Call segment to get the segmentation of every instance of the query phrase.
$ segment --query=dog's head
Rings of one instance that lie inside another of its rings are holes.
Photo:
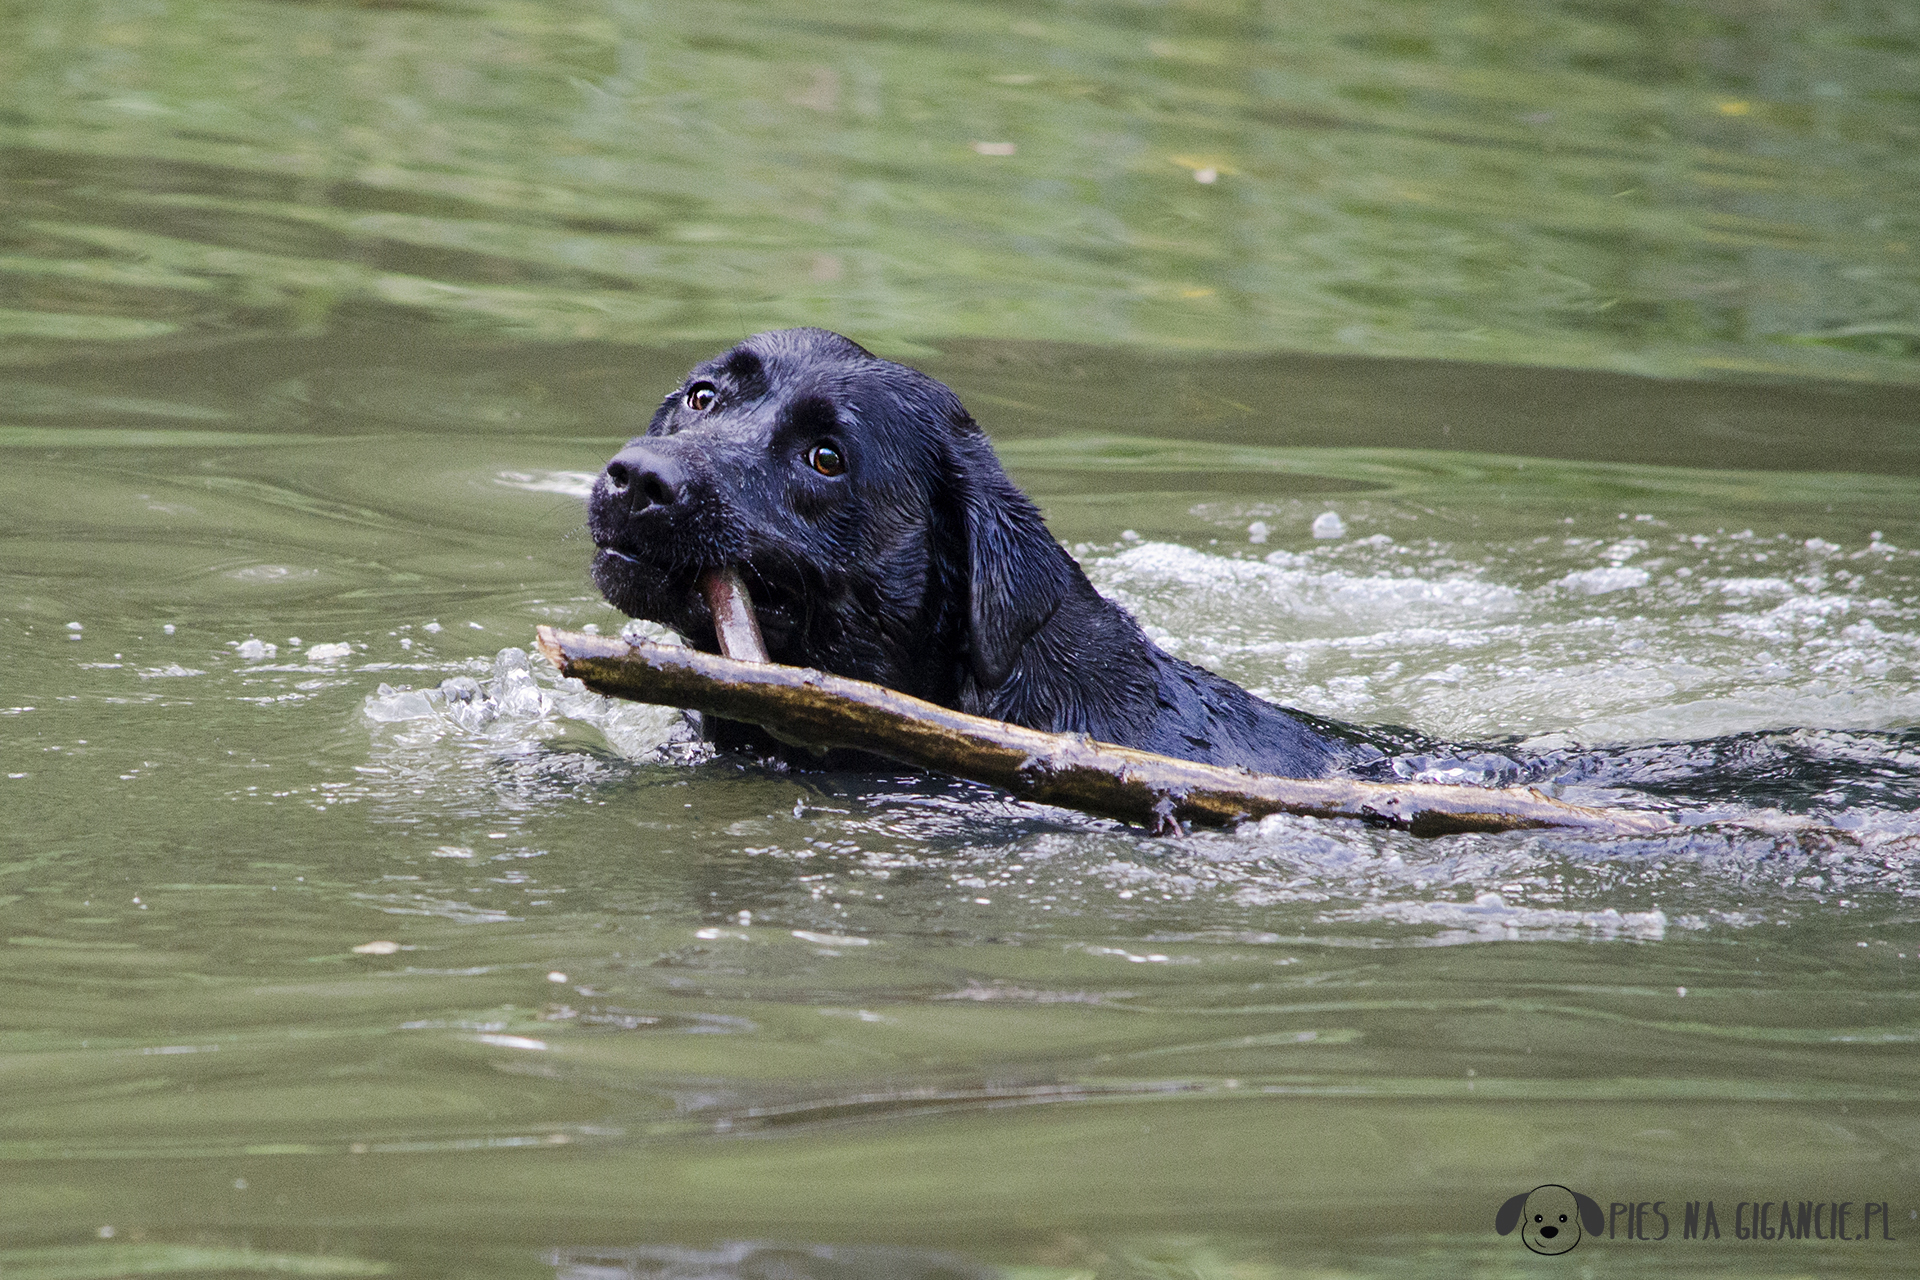
[[[1496,1231],[1506,1236],[1518,1225],[1521,1229],[1523,1243],[1533,1252],[1545,1255],[1563,1254],[1574,1248],[1582,1238],[1582,1225],[1589,1232],[1598,1233],[1604,1228],[1604,1220],[1597,1202],[1584,1195],[1557,1184],[1547,1184],[1511,1198],[1502,1205],[1496,1215]]]
[[[618,452],[598,477],[588,504],[595,581],[610,603],[630,615],[667,624],[700,648],[714,648],[713,620],[697,583],[706,570],[735,565],[745,580],[772,657],[874,681],[938,700],[949,700],[964,663],[979,684],[995,686],[1068,587],[1065,564],[1035,508],[1006,478],[983,435],[949,388],[923,374],[874,356],[848,339],[816,328],[763,333],[696,367],[657,410],[646,433]]]

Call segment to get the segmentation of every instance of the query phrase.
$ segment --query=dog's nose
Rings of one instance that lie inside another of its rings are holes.
[[[680,461],[647,444],[636,444],[626,448],[609,461],[603,471],[607,492],[625,498],[630,509],[638,511],[651,506],[669,507],[683,501],[690,474]]]
[[[1542,1228],[1539,1234],[1546,1239],[1554,1239],[1558,1234],[1558,1228],[1553,1226],[1547,1226]]]

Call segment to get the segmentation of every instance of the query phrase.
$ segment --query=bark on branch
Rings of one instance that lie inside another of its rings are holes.
[[[1044,732],[951,710],[877,685],[797,667],[737,660],[687,649],[540,627],[536,643],[562,672],[607,695],[702,712],[763,727],[784,741],[824,748],[850,748],[999,787],[1021,798],[1084,811],[1167,832],[1178,821],[1221,827],[1276,813],[1380,822],[1423,835],[1539,828],[1575,829],[1598,834],[1647,834],[1670,828],[1669,820],[1657,814],[1583,807],[1555,800],[1534,789],[1427,784],[1381,784],[1339,779],[1291,779],[1192,762],[1070,735]]]

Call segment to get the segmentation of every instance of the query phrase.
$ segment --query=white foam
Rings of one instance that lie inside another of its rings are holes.
[[[1920,723],[1920,591],[1909,552],[1883,552],[1884,540],[1861,551],[1752,534],[1663,534],[1649,530],[1626,538],[1535,537],[1514,544],[1395,541],[1384,535],[1251,557],[1153,541],[1089,556],[1086,568],[1098,587],[1134,612],[1151,635],[1170,650],[1285,704],[1345,719],[1403,724],[1458,741],[1516,736],[1589,744],[1689,738],[1799,725],[1872,730]],[[1236,510],[1217,519],[1245,529],[1246,515]]]
[[[495,476],[495,484],[530,492],[553,493],[584,500],[590,496],[598,474],[573,471],[540,471],[528,472],[504,471]]]
[[[1596,911],[1510,905],[1500,892],[1481,892],[1469,904],[1445,901],[1401,900],[1365,903],[1353,908],[1324,911],[1319,916],[1322,923],[1361,922],[1386,922],[1418,927],[1440,927],[1433,941],[1441,943],[1497,941],[1547,935],[1556,937],[1587,936],[1654,941],[1664,938],[1671,924],[1662,910],[1623,912],[1610,906]]]
[[[1581,594],[1596,595],[1646,586],[1651,576],[1645,569],[1617,565],[1572,572],[1557,580],[1556,585]]]
[[[524,650],[509,648],[499,651],[485,680],[468,675],[454,675],[427,689],[396,688],[383,683],[363,703],[363,714],[374,723],[399,727],[409,745],[421,745],[448,737],[465,738],[496,748],[529,745],[590,728],[619,755],[636,760],[652,760],[684,740],[683,718],[677,710],[601,697],[574,680],[560,679],[547,663],[535,665]]]
[[[1137,608],[1144,618],[1190,633],[1218,615],[1229,614],[1242,632],[1270,622],[1304,619],[1337,624],[1336,631],[1347,634],[1378,629],[1380,625],[1436,624],[1455,619],[1480,618],[1512,611],[1520,596],[1514,589],[1465,575],[1363,574],[1323,566],[1313,555],[1276,550],[1261,560],[1231,558],[1169,543],[1148,542],[1090,565],[1096,584]]]

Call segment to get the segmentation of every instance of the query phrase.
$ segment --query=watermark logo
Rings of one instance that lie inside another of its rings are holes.
[[[1546,1184],[1507,1200],[1498,1210],[1495,1220],[1496,1231],[1503,1236],[1511,1234],[1518,1225],[1524,1245],[1534,1253],[1551,1256],[1567,1253],[1579,1244],[1585,1232],[1599,1234],[1605,1226],[1605,1220],[1597,1201],[1559,1184]]]
[[[1726,1240],[1772,1242],[1807,1241],[1892,1242],[1893,1204],[1889,1201],[1813,1201],[1788,1198],[1729,1202],[1658,1200],[1611,1201],[1604,1210],[1595,1199],[1560,1184],[1545,1184],[1504,1201],[1495,1215],[1495,1230],[1504,1237],[1519,1229],[1524,1247],[1537,1254],[1553,1256],[1571,1252],[1587,1235],[1610,1242],[1721,1241]],[[1920,1219],[1920,1210],[1908,1210],[1908,1221]]]

